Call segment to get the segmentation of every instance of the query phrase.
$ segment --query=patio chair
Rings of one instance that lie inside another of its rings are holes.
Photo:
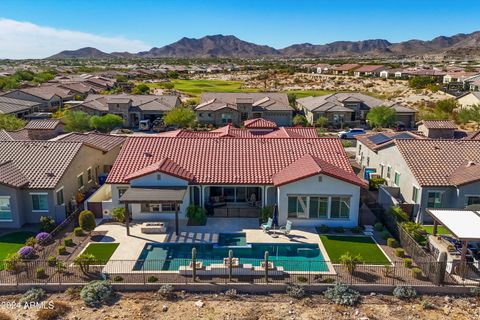
[[[275,232],[280,233],[286,235],[286,236],[290,234],[292,227],[292,222],[288,220],[287,221],[285,226],[282,226]]]
[[[273,220],[272,218],[268,218],[268,219],[267,223],[263,223],[261,226],[264,232],[268,232],[269,231],[272,229]]]

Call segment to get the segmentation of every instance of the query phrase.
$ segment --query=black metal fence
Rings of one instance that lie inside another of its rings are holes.
[[[70,262],[59,265],[45,260],[22,261],[13,266],[5,262],[0,263],[4,268],[0,273],[0,285],[39,284],[82,284],[97,279],[107,279],[114,283],[137,284],[159,284],[163,283],[184,284],[201,283],[222,284],[235,283],[264,284],[268,283],[277,284],[293,283],[300,284],[328,284],[341,282],[353,285],[366,285],[370,286],[383,285],[401,285],[430,286],[434,285],[423,272],[418,269],[405,267],[404,262],[395,262],[389,265],[360,264],[351,272],[345,266],[324,261],[272,260],[267,262],[262,259],[249,259],[245,261],[240,260],[232,264],[219,261],[197,260],[197,267],[194,269],[190,259],[167,259],[165,260],[111,260],[103,265],[101,261],[92,262],[88,265],[81,267]],[[479,285],[480,277],[477,264],[469,263],[467,267],[469,271],[466,277],[456,276],[449,276],[448,285]],[[439,269],[436,262],[425,268]]]

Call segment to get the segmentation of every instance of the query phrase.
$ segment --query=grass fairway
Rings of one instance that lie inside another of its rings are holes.
[[[347,236],[325,235],[321,235],[320,237],[324,245],[332,263],[340,263],[340,256],[348,252],[354,255],[360,254],[363,260],[367,264],[391,264],[388,259],[371,237],[367,236]]]
[[[290,90],[285,92],[288,94],[295,94],[297,98],[303,98],[309,96],[320,96],[330,94],[335,92],[336,91],[320,90]]]
[[[451,234],[451,233],[448,229],[443,226],[439,226],[441,225],[437,226],[437,235],[442,235]],[[428,234],[432,235],[433,233],[433,225],[423,225],[422,227]]]
[[[257,92],[260,90],[248,88],[241,88],[242,82],[238,81],[209,80],[178,80],[171,80],[174,85],[174,89],[196,97],[200,97],[202,92]],[[162,88],[162,83],[151,83],[147,84],[150,88]]]
[[[90,243],[86,248],[83,253],[86,254],[91,254],[96,257],[95,258],[101,262],[101,263],[98,264],[104,264],[108,261],[115,251],[119,245],[119,243]]]

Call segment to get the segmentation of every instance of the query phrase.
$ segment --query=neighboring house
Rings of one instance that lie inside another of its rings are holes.
[[[115,156],[109,151],[104,151],[81,142],[59,141],[0,141],[0,229],[18,228],[27,223],[39,223],[40,216],[50,216],[60,223],[76,206],[75,198],[78,192],[84,193],[97,184],[99,175],[104,173],[103,168],[105,164],[111,165]]]
[[[423,120],[417,123],[419,132],[426,137],[434,139],[454,139],[457,126],[454,121],[448,120]]]
[[[0,114],[7,114],[14,115],[19,118],[23,118],[26,115],[39,111],[41,103],[26,100],[11,98],[4,96],[0,96]]]
[[[44,86],[33,87],[21,89],[17,89],[4,94],[3,97],[13,98],[17,99],[30,101],[35,102],[40,104],[39,107],[40,111],[56,111],[63,106],[64,101],[73,99],[74,93],[70,90],[66,89],[53,85],[42,85]]]
[[[246,120],[257,118],[262,118],[275,123],[279,126],[290,126],[292,122],[293,109],[289,104],[288,98],[286,93],[229,93],[207,92],[202,94],[200,103],[195,109],[199,123],[210,124],[217,126],[228,124],[239,126]]]
[[[317,74],[326,74],[331,73],[331,70],[332,66],[328,64],[319,64],[315,66],[315,70]]]
[[[63,124],[57,119],[36,119],[34,120],[30,120],[24,128],[18,130],[12,131],[8,131],[2,130],[0,136],[0,140],[6,141],[25,140],[49,140],[63,134]]]
[[[111,185],[111,208],[123,207],[126,202],[134,220],[163,220],[174,219],[175,206],[173,198],[180,200],[180,216],[184,220],[187,207],[192,204],[203,207],[214,217],[258,218],[262,207],[278,204],[278,223],[284,225],[289,218],[295,226],[315,226],[322,225],[352,227],[358,225],[360,189],[365,184],[355,175],[339,139],[334,138],[314,139],[260,139],[238,138],[216,139],[167,137],[128,137],[107,179],[107,184]]]
[[[180,106],[181,102],[178,96],[174,95],[131,95],[127,94],[109,95],[105,95],[89,94],[82,104],[70,107],[72,110],[83,111],[89,114],[94,115],[116,114],[123,118],[125,127],[134,128],[138,126],[140,120],[154,120],[158,118],[162,118],[165,113],[171,110],[175,107]]]
[[[469,92],[462,95],[456,98],[456,99],[458,103],[461,108],[466,108],[470,107],[474,105],[480,105],[480,91],[477,91],[473,92]]]
[[[371,76],[375,77],[379,77],[381,71],[385,70],[385,66],[381,65],[364,65],[358,68],[357,68],[352,72],[354,72],[354,76],[359,77],[363,76],[366,77],[371,77]]]
[[[446,84],[453,82],[461,82],[463,83],[466,79],[470,79],[474,76],[478,76],[480,74],[477,72],[469,72],[461,71],[457,71],[455,72],[450,72],[446,73],[443,77],[443,83]]]
[[[409,71],[406,73],[410,78],[413,77],[429,77],[433,78],[437,81],[436,82],[440,83],[443,81],[443,77],[446,75],[446,72],[438,70],[432,69],[420,69],[418,70]]]
[[[359,64],[344,64],[337,66],[333,66],[331,69],[333,74],[338,75],[347,75],[360,66]]]
[[[366,114],[373,108],[382,105],[395,109],[397,116],[397,121],[403,122],[406,127],[413,127],[415,123],[415,117],[416,111],[398,104],[381,100],[361,93],[349,92],[340,92],[327,95],[314,97],[313,96],[297,99],[297,105],[299,109],[303,111],[310,124],[314,125],[319,117],[326,117],[331,125],[340,126],[343,124],[358,125],[362,125],[366,123]]]
[[[379,76],[383,78],[390,78],[401,79],[405,78],[405,76],[404,69],[397,68],[395,69],[388,69],[380,71]]]

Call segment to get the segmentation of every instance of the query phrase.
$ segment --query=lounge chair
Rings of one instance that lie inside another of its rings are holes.
[[[267,223],[263,223],[261,226],[264,232],[268,232],[269,231],[272,229],[273,220],[272,218],[268,218],[268,219]]]
[[[292,222],[288,220],[285,226],[281,226],[277,231],[276,229],[276,233],[280,233],[285,235],[289,235],[291,231],[292,226]]]

